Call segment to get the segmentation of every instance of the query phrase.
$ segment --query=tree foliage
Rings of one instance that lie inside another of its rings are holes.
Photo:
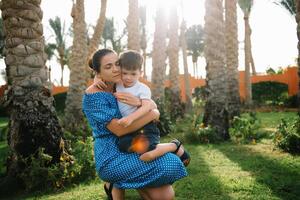
[[[187,29],[186,34],[187,48],[192,56],[193,63],[196,63],[199,56],[203,53],[204,47],[204,34],[203,27],[200,25],[194,25],[190,27]]]

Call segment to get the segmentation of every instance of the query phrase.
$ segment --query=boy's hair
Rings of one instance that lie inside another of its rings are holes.
[[[132,50],[128,50],[120,54],[119,60],[119,64],[121,68],[123,68],[127,70],[140,70],[142,69],[143,61],[144,60],[142,56],[139,52]]]

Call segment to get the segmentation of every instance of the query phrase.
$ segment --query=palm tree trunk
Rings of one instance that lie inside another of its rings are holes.
[[[216,131],[219,137],[224,140],[229,139],[228,127],[229,125],[227,109],[227,98],[226,100],[227,92],[227,80],[225,68],[225,45],[224,30],[223,11],[222,0],[205,0],[205,8],[206,12],[205,17],[205,27],[204,25],[205,43],[206,47],[204,51],[207,65],[206,64],[207,75],[206,79],[207,83],[208,98],[205,106],[204,119],[203,121],[206,126],[210,125],[217,130]]]
[[[106,16],[107,0],[101,0],[101,6],[100,13],[98,18],[97,23],[95,27],[93,35],[89,42],[88,46],[88,50],[87,59],[89,59],[96,50],[97,50],[100,43],[102,34],[104,29],[105,24]],[[87,82],[90,80],[91,76],[91,71],[88,65],[86,64],[86,74]],[[89,62],[85,62],[87,63]]]
[[[299,79],[298,86],[298,92],[297,96],[298,102],[297,100],[298,104],[298,114],[300,117],[300,2],[299,0],[295,0],[296,10],[296,18],[297,26],[297,30],[298,46],[297,44],[298,52],[298,56],[297,60],[298,68],[298,81]]]
[[[139,51],[140,51],[140,41],[139,22],[139,15],[138,0],[129,0],[129,14],[127,18],[128,26],[128,49]]]
[[[63,71],[64,73],[64,66],[61,66],[61,86],[64,86]]]
[[[239,85],[238,62],[238,38],[237,15],[237,0],[225,0],[225,28],[226,50],[226,60],[228,80],[228,105],[229,119],[233,119],[234,116],[240,116],[240,102]]]
[[[155,26],[152,57],[152,77],[151,75],[152,81],[151,80],[152,86],[152,96],[154,100],[155,100],[159,99],[163,101],[164,99],[164,82],[166,70],[166,57],[167,59],[166,48],[167,50],[166,43],[167,32],[166,19],[164,13],[164,11],[162,7],[158,6],[156,13]]]
[[[253,57],[251,43],[253,42],[250,42],[250,54],[251,52],[250,58],[250,62],[253,76],[254,75],[258,74],[256,73],[256,69]]]
[[[252,52],[252,46],[251,37],[252,31],[249,23],[249,19],[248,21],[248,23],[249,33],[248,31],[249,37],[248,35],[249,41],[249,49],[250,59],[250,63],[253,76],[254,75],[256,75],[256,71]]]
[[[105,24],[106,16],[107,0],[101,0],[101,7],[100,12],[94,32],[89,44],[88,49],[88,55],[89,57],[97,50],[100,43],[102,34],[104,29]]]
[[[53,98],[50,91],[50,85],[47,81],[47,71],[45,65],[46,57],[44,51],[43,27],[41,23],[42,19],[42,11],[40,7],[40,0],[26,0],[22,1],[14,0],[2,0],[1,5],[2,15],[6,36],[5,40],[6,56],[5,61],[8,79],[8,91],[5,104],[9,111],[10,115],[9,120],[8,143],[11,153],[10,157],[7,160],[7,171],[8,177],[17,177],[20,173],[24,173],[26,166],[23,159],[35,154],[39,148],[44,148],[44,152],[52,156],[52,163],[56,163],[60,161],[60,157],[63,149],[61,145],[63,141],[62,137],[63,133],[58,121],[53,104]]]
[[[86,80],[85,78],[87,73],[85,69],[87,57],[87,45],[86,24],[84,18],[85,15],[84,10],[84,0],[77,0],[77,1],[73,10],[73,24],[74,34],[72,50],[70,57],[70,72],[69,89],[67,94],[66,103],[64,122],[64,127],[68,130],[72,132],[77,132],[81,129],[85,127],[84,118],[82,110],[82,101],[81,101],[84,91],[86,87]]]
[[[143,54],[144,61],[143,66],[143,78],[146,79],[147,79],[146,72],[146,67],[147,51],[146,53],[147,45],[146,28],[146,8],[147,7],[143,6],[139,8],[140,13],[141,29],[142,33],[141,37],[140,46],[142,50]]]
[[[185,34],[186,26],[184,20],[181,25],[180,40],[180,42],[182,50],[183,59],[184,71],[185,95],[186,103],[185,112],[187,113],[191,111],[192,109],[192,100],[190,86],[190,76],[188,71],[187,56],[187,50]]]
[[[171,111],[170,115],[172,120],[176,120],[183,112],[182,110],[180,93],[179,80],[179,68],[178,64],[179,50],[179,40],[178,31],[179,25],[177,12],[177,8],[176,6],[172,6],[169,18],[169,38],[168,53],[170,68],[169,74],[170,80],[171,102]]]
[[[245,33],[245,45],[244,49],[245,53],[245,93],[246,91],[245,100],[245,104],[248,106],[252,105],[252,88],[251,84],[250,65],[251,60],[250,45],[250,31],[249,18],[249,14],[245,13],[244,15]]]

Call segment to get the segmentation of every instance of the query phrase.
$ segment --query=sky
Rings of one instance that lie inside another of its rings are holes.
[[[257,72],[265,72],[267,68],[271,67],[274,69],[295,65],[297,54],[297,47],[296,24],[295,19],[285,10],[272,2],[272,0],[254,0],[254,4],[250,16],[250,25],[252,29],[252,52]],[[72,4],[72,0],[42,0],[41,6],[44,13],[43,22],[45,39],[50,43],[54,38],[49,25],[48,19],[58,16],[63,20],[68,28],[73,20],[70,15]],[[184,17],[188,27],[195,24],[199,24],[204,25],[204,17],[205,13],[204,4],[204,0],[183,0],[183,10],[179,10],[180,20]],[[163,2],[167,12],[172,3],[180,3],[180,0],[140,0],[140,5],[147,5],[147,28],[149,41],[148,48],[149,52],[152,46],[154,27],[155,7],[157,2]],[[128,7],[127,0],[108,0],[107,17],[114,17],[118,30],[122,30],[124,23],[128,14]],[[86,20],[87,25],[95,25],[99,14],[101,0],[85,0]],[[238,6],[238,32],[240,45],[239,56],[239,70],[244,70],[243,42],[244,38],[244,25],[242,12]],[[58,85],[61,75],[60,68],[55,59],[47,63],[52,67],[51,78],[55,85]],[[198,62],[199,69],[198,76],[205,77],[205,60],[200,58]],[[151,60],[148,60],[146,73],[149,77],[151,74]],[[65,86],[68,82],[69,72],[67,68],[64,72]],[[191,59],[189,57],[189,73],[193,74]],[[182,60],[179,59],[180,73],[183,73]],[[4,63],[0,59],[0,70],[5,68]],[[0,85],[4,84],[4,80],[0,78]]]

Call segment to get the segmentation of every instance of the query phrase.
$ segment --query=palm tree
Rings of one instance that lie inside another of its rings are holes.
[[[91,39],[88,44],[87,36],[87,32],[85,20],[84,4],[84,0],[76,0],[76,4],[73,5],[72,12],[71,14],[73,18],[73,31],[74,33],[72,50],[70,58],[70,72],[69,89],[67,94],[64,121],[64,126],[67,130],[72,131],[77,131],[82,128],[86,129],[83,117],[82,108],[82,104],[81,99],[87,84],[88,80],[90,80],[90,70],[88,66],[87,68],[88,59],[95,50],[97,49],[100,42],[105,23],[106,4],[107,0],[101,0],[101,6],[100,13],[93,35]]]
[[[1,59],[4,55],[4,51],[3,53],[4,47],[4,39],[5,39],[3,27],[3,21],[1,17],[0,19],[0,57]]]
[[[7,177],[16,178],[27,168],[23,160],[36,153],[39,149],[43,148],[45,153],[49,154],[52,158],[50,163],[59,163],[63,150],[63,141],[62,137],[63,133],[58,121],[53,104],[53,98],[50,91],[45,68],[45,55],[44,50],[43,27],[41,23],[42,17],[42,11],[40,7],[40,1],[32,1],[24,0],[20,5],[20,1],[12,0],[1,0],[1,6],[3,22],[6,35],[6,41],[5,45],[6,53],[5,63],[7,72],[9,89],[6,98],[5,104],[10,113],[8,135],[8,143],[11,154],[8,159],[7,164]],[[12,187],[6,184],[5,188]]]
[[[146,27],[146,6],[141,6],[139,9],[140,28],[141,32],[140,34],[141,36],[140,45],[143,55],[144,60],[143,67],[143,78],[146,79],[147,79],[146,74],[146,67],[147,51],[146,53],[147,45]]]
[[[238,3],[244,14],[245,34],[244,48],[245,54],[245,89],[246,93],[245,98],[245,104],[247,105],[251,105],[252,103],[252,89],[251,82],[250,69],[252,53],[251,52],[251,30],[250,26],[249,21],[250,14],[253,3],[253,0],[238,0]]]
[[[187,48],[192,56],[192,60],[193,64],[194,72],[195,77],[197,77],[198,68],[197,64],[198,58],[203,52],[204,45],[203,30],[202,26],[200,25],[194,25],[189,28],[188,29],[186,32]]]
[[[204,28],[205,40],[205,47],[204,52],[206,60],[207,66],[206,64],[207,77],[206,75],[208,97],[205,106],[204,117],[203,121],[206,126],[209,125],[215,128],[217,134],[219,135],[220,139],[229,139],[228,126],[228,115],[226,106],[227,100],[226,101],[227,91],[227,80],[225,68],[225,41],[224,32],[223,9],[222,0],[205,0],[205,24]]]
[[[75,5],[73,3],[73,10],[72,14],[73,18],[73,31],[74,35],[72,49],[70,57],[70,64],[69,62],[70,72],[69,89],[67,94],[64,121],[64,126],[67,130],[72,131],[76,131],[80,130],[83,126],[84,122],[84,118],[82,110],[82,105],[81,99],[83,95],[84,91],[86,87],[86,81],[85,77],[87,72],[85,67],[87,58],[88,49],[87,45],[86,24],[84,18],[84,0],[77,0]]]
[[[226,57],[226,61],[228,81],[228,105],[229,119],[231,119],[235,116],[238,116],[240,113],[240,104],[239,83],[238,60],[238,37],[237,14],[237,0],[225,0],[225,25]]]
[[[171,104],[171,111],[170,115],[172,120],[177,120],[175,119],[179,116],[178,114],[182,113],[181,110],[182,109],[181,102],[180,92],[179,81],[179,68],[178,64],[179,50],[179,37],[178,32],[179,26],[177,10],[177,6],[176,5],[172,5],[169,18],[169,31],[168,33],[169,37],[168,54],[170,70],[169,76],[170,80]]]
[[[128,49],[139,51],[140,51],[140,41],[139,22],[139,13],[138,0],[129,0],[129,14],[127,18],[128,32]]]
[[[152,87],[152,95],[154,100],[160,99],[162,102],[164,99],[164,82],[166,70],[166,60],[167,56],[166,51],[167,48],[166,43],[167,32],[166,19],[164,12],[164,10],[162,6],[158,4],[156,11],[155,26],[154,39],[153,43],[152,58],[152,74],[151,79]]]
[[[192,101],[190,85],[190,76],[188,71],[187,56],[187,49],[185,33],[186,33],[186,27],[185,22],[183,19],[182,21],[180,35],[180,43],[182,51],[183,58],[184,72],[185,97],[186,101],[185,112],[187,113],[191,111],[193,104],[192,106]]]
[[[49,19],[49,23],[54,33],[56,43],[50,43],[47,47],[47,48],[49,54],[51,50],[48,48],[53,48],[55,53],[55,51],[56,51],[58,55],[54,54],[57,58],[58,62],[60,63],[61,69],[61,86],[63,86],[63,76],[64,66],[68,64],[69,58],[69,48],[66,47],[66,40],[65,25],[61,23],[61,21],[59,17],[55,17],[55,19]]]
[[[298,112],[300,116],[300,1],[298,0],[279,0],[276,2],[275,3],[281,6],[285,9],[293,16],[295,16],[296,24],[297,22],[297,30],[298,46],[297,44],[298,52],[297,64],[298,66],[298,74],[299,82],[298,84],[299,88],[297,96],[298,102]]]
[[[114,19],[113,17],[111,18],[107,18],[105,24],[102,36],[102,42],[105,48],[110,47],[116,51],[118,53],[122,52],[124,50],[125,46],[125,45],[122,44],[122,39],[126,34],[128,29],[124,28],[122,33],[121,35],[117,35],[117,31],[114,24]],[[106,43],[110,42],[111,44],[111,46],[110,46]]]
[[[101,6],[100,13],[98,18],[97,23],[95,27],[93,35],[90,41],[89,40],[88,51],[88,57],[90,57],[97,49],[100,43],[102,34],[104,29],[105,24],[106,16],[107,0],[101,0]],[[87,65],[87,69],[89,70],[89,68]]]

